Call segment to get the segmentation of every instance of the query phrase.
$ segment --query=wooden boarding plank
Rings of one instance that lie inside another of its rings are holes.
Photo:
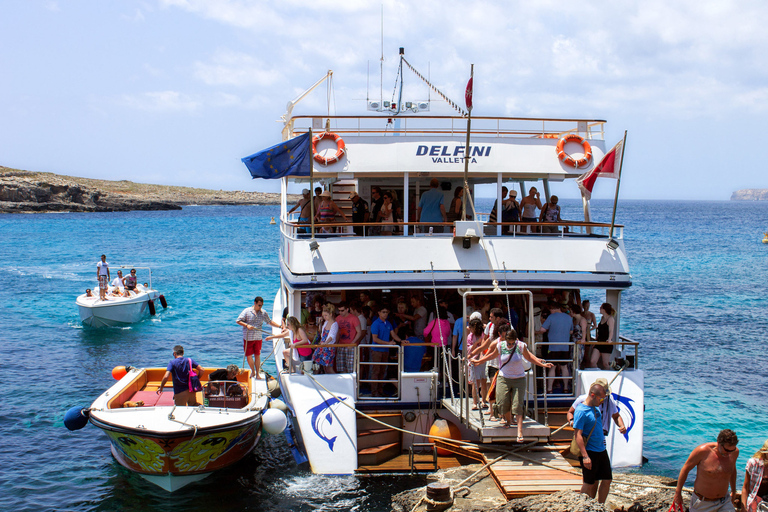
[[[524,452],[520,454],[534,461],[517,458],[513,455],[508,455],[505,459],[494,464],[489,468],[492,476],[497,485],[506,498],[509,499],[537,494],[547,494],[566,489],[575,490],[580,489],[582,484],[581,477],[570,473],[573,467],[556,451],[543,450],[545,451]],[[493,453],[484,453],[486,459],[491,460],[495,458]],[[539,464],[546,463],[549,467]],[[500,456],[497,452],[496,457]]]
[[[521,480],[554,479],[552,480],[569,480],[580,479],[579,476],[562,473],[562,476],[556,475],[550,472],[543,472],[527,473],[523,474],[515,472],[495,471],[496,475],[502,480],[510,479]]]

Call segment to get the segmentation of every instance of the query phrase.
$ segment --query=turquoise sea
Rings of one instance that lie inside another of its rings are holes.
[[[424,483],[420,478],[390,478],[319,477],[296,467],[283,436],[268,436],[254,453],[241,462],[171,496],[124,469],[111,458],[107,437],[92,425],[73,433],[63,427],[63,412],[75,405],[86,406],[113,382],[110,372],[115,365],[164,366],[171,357],[171,347],[179,343],[205,367],[243,361],[237,315],[258,295],[264,296],[268,312],[278,286],[278,229],[268,221],[279,214],[279,207],[256,206],[186,207],[182,211],[76,214],[0,215],[0,377],[4,391],[0,397],[0,510],[154,510],[205,511],[222,510],[289,511],[331,510],[388,511],[390,494]],[[622,334],[640,342],[640,364],[646,372],[645,466],[638,471],[675,476],[693,446],[713,439],[721,428],[734,428],[741,440],[740,474],[747,459],[768,437],[768,367],[765,356],[768,327],[768,245],[760,242],[768,226],[768,202],[737,202],[621,201],[617,222],[627,225],[625,234],[634,284],[623,296]],[[151,266],[153,283],[168,299],[169,307],[150,320],[127,328],[83,329],[74,303],[76,296],[94,285],[95,266],[102,252],[112,265]],[[593,201],[595,220],[610,220],[611,201]],[[579,218],[579,202],[563,200],[563,218]]]

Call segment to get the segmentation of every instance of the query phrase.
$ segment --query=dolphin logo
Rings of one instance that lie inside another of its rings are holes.
[[[624,436],[625,440],[629,442],[629,435],[636,421],[636,415],[634,409],[631,404],[634,400],[628,397],[624,397],[619,395],[615,393],[611,393],[614,399],[625,407],[629,415],[630,423]]]
[[[323,420],[327,420],[328,425],[333,425],[333,419],[332,408],[343,400],[345,400],[349,397],[343,397],[340,401],[337,397],[333,397],[322,402],[316,406],[308,410],[306,414],[312,414],[311,425],[316,435],[327,443],[328,443],[330,450],[333,452],[334,444],[338,436],[334,436],[333,438],[328,438],[323,431]]]

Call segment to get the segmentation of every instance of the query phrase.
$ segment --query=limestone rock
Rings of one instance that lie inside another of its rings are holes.
[[[757,201],[761,201],[768,200],[768,189],[742,189],[736,191],[732,193],[731,200]]]
[[[128,181],[115,181],[99,180],[25,171],[0,166],[0,213],[61,212],[102,212],[144,210],[178,210],[185,205],[223,205],[280,204],[280,194],[255,192],[210,190],[184,187],[141,184]],[[291,195],[288,199],[290,205],[296,203],[301,196]]]

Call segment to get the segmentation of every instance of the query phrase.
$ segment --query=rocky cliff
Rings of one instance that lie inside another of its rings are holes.
[[[768,200],[768,189],[741,189],[743,190],[738,190],[732,193],[731,200],[738,200],[757,201]]]
[[[236,191],[218,191],[185,187],[141,184],[128,181],[107,181],[20,170],[0,166],[0,213],[57,212],[101,212],[143,210],[174,210],[186,205],[235,205],[258,204],[279,204],[280,194]],[[289,204],[297,202],[300,196],[289,196]]]

